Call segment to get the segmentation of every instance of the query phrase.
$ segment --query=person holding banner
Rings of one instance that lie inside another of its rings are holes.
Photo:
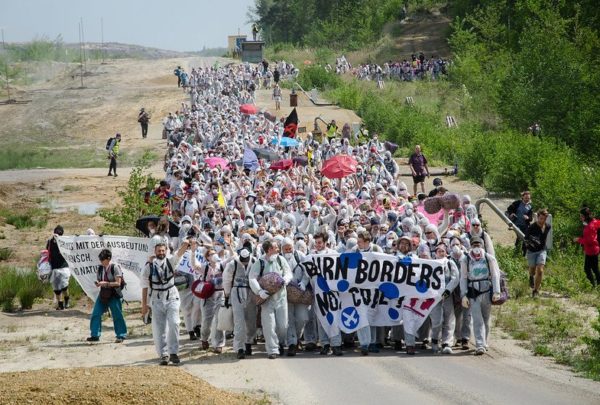
[[[282,348],[285,343],[288,325],[288,319],[287,296],[285,286],[275,293],[270,294],[260,286],[259,279],[264,275],[274,272],[278,274],[283,278],[285,285],[289,284],[292,278],[292,273],[288,263],[283,257],[279,255],[279,247],[275,241],[267,240],[263,243],[262,248],[265,253],[251,268],[249,275],[249,284],[252,291],[266,301],[261,305],[261,317],[262,329],[265,340],[265,345],[269,359],[275,359],[284,352]]]
[[[442,295],[442,300],[435,305],[430,315],[432,325],[431,332],[432,352],[435,354],[439,352],[439,341],[440,333],[442,336],[442,353],[447,354],[452,354],[452,343],[455,324],[454,305],[452,297],[452,293],[459,283],[459,272],[455,262],[448,258],[447,248],[445,244],[439,243],[436,249],[436,259],[445,261],[444,269],[445,289]]]
[[[69,307],[69,296],[68,289],[71,272],[65,259],[60,252],[56,239],[57,236],[62,236],[64,232],[62,225],[57,225],[53,232],[53,237],[48,240],[46,245],[46,249],[49,253],[49,261],[52,269],[51,278],[52,287],[57,301],[57,310],[63,310]]]
[[[97,273],[97,278],[95,285],[100,288],[100,293],[95,302],[90,321],[90,329],[91,333],[87,340],[89,342],[98,342],[100,338],[102,323],[102,316],[109,308],[113,321],[114,329],[116,336],[115,343],[122,343],[127,334],[126,324],[122,312],[121,302],[122,298],[121,285],[123,277],[121,267],[115,263],[111,263],[112,253],[109,249],[103,249],[99,254],[98,258],[101,264],[98,268]]]
[[[189,248],[189,242],[186,240],[172,257],[167,258],[167,244],[160,239],[154,246],[154,254],[146,264],[141,276],[142,298],[142,316],[145,316],[152,307],[152,331],[155,348],[160,360],[160,365],[166,366],[170,362],[176,365],[181,362],[178,356],[179,344],[179,321],[180,297],[175,282],[174,271],[177,267],[183,254]],[[150,305],[147,304],[150,298]]]
[[[461,260],[461,267],[460,286],[462,298],[462,306],[465,308],[471,308],[476,348],[475,355],[483,355],[486,351],[488,347],[488,341],[490,329],[489,324],[492,301],[497,301],[500,297],[500,272],[496,259],[483,250],[483,240],[476,236],[471,238],[471,251]]]

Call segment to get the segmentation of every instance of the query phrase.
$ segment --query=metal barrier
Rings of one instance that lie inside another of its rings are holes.
[[[523,232],[505,215],[503,211],[498,208],[490,199],[486,198],[482,198],[475,202],[475,206],[479,217],[481,217],[480,209],[482,204],[486,204],[509,226],[509,230],[513,230],[519,239],[524,240],[525,236]]]

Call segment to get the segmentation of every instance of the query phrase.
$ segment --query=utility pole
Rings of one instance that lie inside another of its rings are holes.
[[[86,67],[87,61],[87,59],[85,47],[85,43],[84,30],[83,19],[81,16],[81,38],[83,55],[84,67],[84,71],[87,71],[87,65]]]
[[[104,44],[103,25],[103,18],[101,17],[101,57],[101,63],[104,64],[105,62],[105,53]]]
[[[10,94],[9,77],[8,61],[8,57],[6,53],[6,48],[4,34],[4,30],[2,27],[1,31],[2,41],[3,50],[5,54],[6,59],[5,62],[5,78],[6,84],[7,98],[10,103],[11,98]]]
[[[79,25],[79,31],[80,59],[80,70],[81,84],[81,88],[85,87],[84,86],[83,77],[84,73],[83,56],[82,35],[82,22],[80,22]]]

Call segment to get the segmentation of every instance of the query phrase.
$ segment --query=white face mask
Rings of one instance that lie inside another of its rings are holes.
[[[456,255],[457,257],[460,254],[461,250],[461,249],[458,245],[454,245],[453,247],[452,245],[452,254]]]
[[[218,262],[219,258],[217,254],[212,254],[214,255],[211,255],[209,260],[210,260],[211,263],[215,263]]]
[[[434,245],[435,244],[437,240],[435,238],[433,239],[427,239],[427,241],[430,245]]]
[[[347,212],[348,211],[344,208],[340,210],[340,215],[345,216]]]
[[[479,247],[474,247],[473,249],[472,247],[472,252],[474,256],[481,256],[482,252],[482,249]]]
[[[293,253],[287,253],[285,255],[284,253],[284,257],[288,260],[290,260],[294,257]]]
[[[413,211],[412,209],[408,209],[405,211],[405,215],[408,217],[413,215]]]
[[[185,223],[187,224],[182,225],[182,229],[183,233],[184,233],[188,234],[187,233],[191,228],[191,224]]]
[[[220,246],[219,245],[215,246],[215,249],[217,253],[218,253],[222,252],[224,248],[222,247],[224,246]]]
[[[253,221],[251,219],[247,219],[245,222],[246,226],[250,227],[251,225],[252,227]]]
[[[155,229],[151,229],[150,231],[149,229],[149,235],[155,235],[156,231]]]
[[[390,239],[388,239],[386,243],[387,248],[392,248],[393,243],[394,241]]]

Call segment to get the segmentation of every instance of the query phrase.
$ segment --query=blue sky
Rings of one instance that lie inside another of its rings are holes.
[[[181,0],[173,1],[151,0],[98,0],[94,1],[82,0],[0,0],[0,28],[4,29],[6,42],[22,42],[31,40],[37,36],[52,39],[61,34],[65,42],[79,42],[78,28],[79,20],[83,18],[85,40],[91,42],[101,42],[101,17],[104,21],[104,42],[117,42],[142,45],[181,51],[196,51],[205,47],[227,47],[227,35],[236,35],[239,28],[241,33],[250,36],[250,26],[247,22],[247,13],[249,6],[254,4],[254,0]]]

